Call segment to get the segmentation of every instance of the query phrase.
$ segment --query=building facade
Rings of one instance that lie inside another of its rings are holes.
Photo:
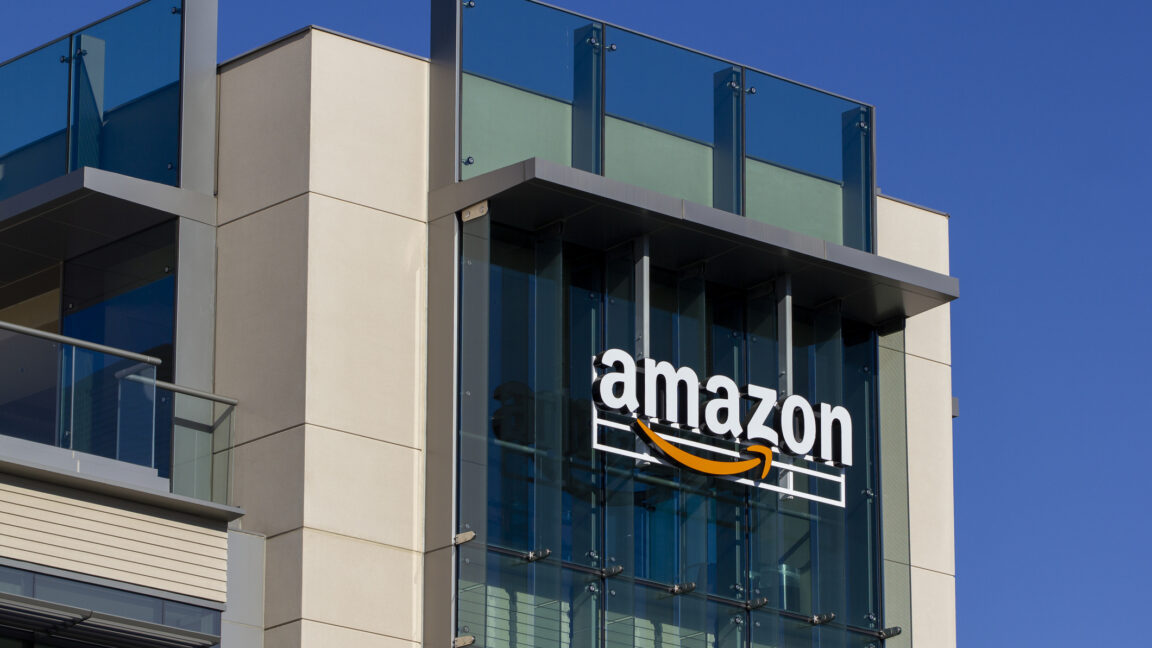
[[[146,1],[1,65],[0,144],[0,646],[682,646],[712,648],[955,645],[949,302],[958,296],[958,281],[948,275],[948,215],[879,195],[874,185],[874,107],[530,0],[432,1],[432,54],[428,60],[312,26],[217,65],[215,0]]]

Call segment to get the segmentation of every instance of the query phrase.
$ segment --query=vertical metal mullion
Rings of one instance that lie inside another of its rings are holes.
[[[791,277],[787,273],[777,278],[776,292],[777,300],[777,314],[779,382],[778,387],[781,399],[793,393],[793,317]]]
[[[69,45],[68,50],[68,58],[66,62],[68,66],[67,97],[67,102],[65,118],[65,167],[63,171],[66,175],[72,169],[72,118],[73,88],[74,84],[73,79],[74,55],[75,37],[71,35],[68,38]]]
[[[740,208],[737,213],[741,215],[747,215],[747,209],[746,142],[747,133],[746,129],[747,123],[747,101],[748,93],[747,68],[741,67],[741,78],[740,85],[741,89],[740,110],[740,122],[738,132],[738,150],[740,169],[740,174],[738,180],[740,184]]]
[[[599,163],[597,169],[599,175],[606,176],[605,158],[606,139],[605,135],[606,119],[607,58],[608,50],[608,33],[606,24],[600,23],[602,38],[599,82],[600,86],[600,104],[598,113],[599,127],[599,140],[598,145]]]
[[[650,306],[651,284],[650,237],[646,234],[634,240],[634,264],[635,316],[636,356],[638,360],[650,357],[651,350],[650,337]]]

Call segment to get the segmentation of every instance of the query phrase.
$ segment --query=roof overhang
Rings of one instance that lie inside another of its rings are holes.
[[[794,303],[811,309],[838,301],[846,317],[874,325],[910,317],[951,301],[960,296],[957,278],[797,233],[717,209],[685,201],[572,168],[534,158],[431,192],[428,210],[432,218],[456,212],[486,200],[492,221],[533,231],[562,222],[564,240],[598,249],[606,249],[648,234],[653,262],[668,268],[687,268],[702,263],[706,278],[734,285],[754,286],[785,273],[791,276]]]
[[[184,217],[215,224],[215,197],[93,168],[85,167],[18,194],[0,202],[0,286],[175,217]]]

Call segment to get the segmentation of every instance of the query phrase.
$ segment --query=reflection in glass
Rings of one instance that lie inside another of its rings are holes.
[[[82,167],[93,167],[175,186],[179,179],[180,94],[183,2],[154,0],[139,5],[10,62],[0,68],[0,182],[0,200]]]
[[[871,249],[870,219],[872,183],[870,142],[871,114],[866,106],[752,70],[745,71],[746,84],[757,92],[745,95],[746,125],[745,155],[747,195],[745,216],[815,237],[867,251]]]
[[[70,52],[70,39],[64,38],[0,67],[0,201],[65,173],[67,169],[66,127],[68,122],[69,68],[66,62]]]
[[[871,369],[876,348],[873,330],[844,321],[834,306],[814,313],[797,308],[794,329],[795,390],[815,402],[841,403],[851,411],[855,430],[846,509],[591,448],[593,440],[642,454],[648,451],[632,432],[592,425],[592,357],[610,347],[638,353],[636,265],[631,244],[599,252],[563,241],[557,229],[523,232],[482,218],[464,223],[461,262],[460,531],[476,531],[477,538],[459,548],[459,633],[487,636],[488,645],[534,645],[566,623],[566,610],[583,610],[603,624],[607,644],[743,646],[752,617],[742,606],[756,601],[761,619],[832,612],[849,627],[874,628],[880,613],[878,592],[873,453],[875,434]],[[652,268],[648,288],[649,356],[708,375],[724,374],[739,384],[778,386],[777,301],[771,287],[739,287],[706,281],[699,269]],[[839,500],[839,483],[833,492],[797,473],[794,487]],[[794,630],[829,643],[839,634],[803,624]],[[694,585],[690,594],[672,595],[670,587]],[[561,632],[559,641],[598,641]],[[771,643],[793,631],[786,628],[771,636]],[[775,468],[767,479],[784,479]]]
[[[605,61],[604,173],[608,177],[690,201],[739,213],[739,137],[741,89],[740,67],[610,26],[604,36],[609,48]]]
[[[593,172],[600,172],[600,129],[602,26],[578,16],[522,0],[488,0],[463,9],[464,27],[461,88],[462,176],[463,180],[534,156]]]

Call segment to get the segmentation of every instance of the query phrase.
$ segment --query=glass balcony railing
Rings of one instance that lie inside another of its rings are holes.
[[[139,4],[63,38],[0,65],[0,200],[82,167],[94,167],[165,184],[179,184],[179,160],[182,0],[151,0]]]
[[[463,11],[461,102],[461,179],[466,179],[534,156],[855,248],[871,252],[872,108],[822,91],[529,0],[482,0],[465,3]]]
[[[0,322],[0,435],[76,451],[155,469],[157,477],[169,479],[170,492],[226,504],[230,483],[229,449],[236,401],[230,399],[185,388],[155,379],[158,359]]]

